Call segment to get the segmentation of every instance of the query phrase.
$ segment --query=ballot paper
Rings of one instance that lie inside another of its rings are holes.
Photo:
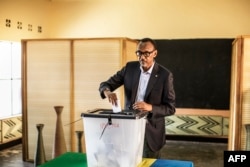
[[[115,105],[116,104],[112,104],[112,108],[114,113],[122,112],[121,111],[121,107],[120,100],[117,100],[117,104]]]

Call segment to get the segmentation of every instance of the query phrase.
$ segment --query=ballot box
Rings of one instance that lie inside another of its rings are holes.
[[[95,111],[81,114],[83,120],[84,132],[85,141],[86,145],[87,163],[89,167],[136,167],[142,160],[142,156],[144,140],[145,129],[146,119],[146,115],[142,112],[131,110],[124,110],[118,113],[115,113],[111,110],[104,110],[100,109]]]

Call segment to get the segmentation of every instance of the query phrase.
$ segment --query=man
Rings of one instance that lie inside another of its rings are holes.
[[[170,71],[154,61],[157,54],[157,47],[155,41],[149,38],[145,38],[140,40],[137,46],[136,54],[139,61],[129,62],[123,68],[110,78],[106,81],[101,83],[99,88],[100,94],[102,98],[108,98],[109,102],[113,104],[117,104],[117,95],[113,91],[124,84],[125,100],[125,109],[130,109],[139,110],[143,112],[147,112],[147,120],[145,132],[145,136],[143,154],[143,158],[160,158],[160,149],[164,146],[165,142],[165,116],[173,115],[175,112],[175,93],[173,83],[173,76]]]

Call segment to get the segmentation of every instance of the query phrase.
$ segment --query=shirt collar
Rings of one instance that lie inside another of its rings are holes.
[[[141,72],[143,73],[147,73],[151,74],[155,63],[155,61],[150,68],[149,70],[144,72],[144,71],[140,65],[140,68]]]

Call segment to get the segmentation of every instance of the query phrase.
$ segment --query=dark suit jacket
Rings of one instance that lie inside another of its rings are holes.
[[[158,151],[164,146],[165,142],[165,116],[173,115],[175,112],[175,93],[173,85],[173,76],[171,72],[167,69],[160,65],[156,63],[155,64],[151,74],[146,91],[144,99],[146,103],[152,104],[152,111],[148,114],[145,135],[147,141],[152,151]],[[138,61],[133,62],[128,62],[125,67],[124,67],[114,75],[106,81],[101,83],[99,89],[102,98],[106,98],[103,93],[104,89],[108,88],[113,91],[122,85],[124,85],[125,93],[125,109],[130,109],[135,101],[140,75],[140,65]]]

